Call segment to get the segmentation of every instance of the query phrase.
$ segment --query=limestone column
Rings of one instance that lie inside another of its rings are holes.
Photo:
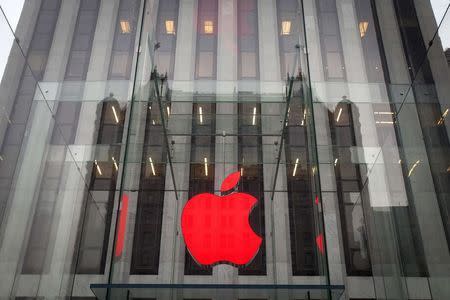
[[[179,2],[179,9],[174,71],[174,77],[172,85],[172,93],[170,115],[168,122],[168,131],[171,135],[168,142],[174,144],[170,146],[168,155],[172,155],[172,162],[176,188],[178,192],[178,201],[175,196],[171,170],[167,159],[166,173],[162,229],[160,259],[160,280],[165,283],[179,283],[184,281],[185,245],[181,235],[180,219],[181,211],[188,198],[190,166],[191,140],[190,134],[193,121],[185,115],[192,115],[192,102],[193,82],[195,70],[195,57],[197,18],[197,0],[187,0]],[[178,132],[186,135],[176,135]]]
[[[59,82],[63,79],[77,16],[79,1],[63,0],[61,6],[45,73],[43,81],[38,83],[41,89],[36,89],[33,112],[29,124],[29,134],[24,142],[22,163],[18,172],[15,191],[13,193],[10,210],[6,221],[4,237],[0,251],[0,297],[8,297],[12,291],[15,275],[20,277],[21,269],[22,251],[28,238],[28,234],[31,224],[30,220],[36,203],[35,199],[39,190],[40,176],[45,161],[47,146],[53,127],[53,120],[51,116],[56,110],[57,103],[56,101],[59,89]],[[32,282],[28,282],[28,288],[32,287]],[[41,90],[46,94],[41,95]]]
[[[215,154],[215,191],[220,191],[221,182],[231,173],[237,171],[238,151],[237,140],[238,127],[238,120],[234,117],[238,115],[237,92],[237,0],[218,0],[218,27],[217,50],[217,75],[216,96],[216,132],[223,135],[216,137]],[[227,284],[236,283],[237,269],[229,265],[220,265],[213,268],[214,281],[223,284]]]
[[[63,289],[70,293],[73,277],[89,277],[91,275],[76,275],[67,271],[77,250],[79,240],[75,238],[79,230],[80,219],[84,212],[83,204],[86,200],[86,179],[89,178],[90,169],[83,167],[87,161],[92,161],[95,132],[98,128],[95,126],[98,100],[105,98],[104,90],[109,68],[109,61],[115,28],[115,24],[119,0],[101,1],[98,16],[86,81],[82,83],[84,89],[79,118],[74,145],[68,145],[70,152],[66,150],[65,157],[66,166],[64,172],[67,179],[63,182],[58,196],[56,209],[60,217],[54,225],[52,231],[56,232],[54,250],[50,259],[50,271],[44,275],[39,284],[39,296],[48,297],[58,294],[60,287],[59,279],[64,277]],[[75,283],[74,295],[78,293]],[[90,200],[95,201],[95,198]]]

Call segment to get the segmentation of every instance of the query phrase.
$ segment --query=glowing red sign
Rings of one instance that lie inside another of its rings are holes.
[[[249,223],[249,215],[257,203],[257,199],[248,194],[234,192],[224,196],[219,196],[207,193],[200,194],[195,196],[188,201],[183,209],[181,220],[181,226],[184,239],[188,250],[197,263],[204,265],[211,265],[221,263],[227,263],[235,265],[246,265],[251,262],[257,253],[263,239],[253,231]],[[222,184],[221,191],[224,192],[228,191],[235,187],[240,178],[240,172],[235,172],[228,176]]]
[[[115,252],[115,257],[120,257],[122,253],[124,245],[125,234],[126,230],[126,226],[128,210],[128,195],[124,194],[123,193],[122,202],[122,206],[119,215],[117,237]]]

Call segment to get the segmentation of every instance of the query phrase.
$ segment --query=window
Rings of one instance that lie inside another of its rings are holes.
[[[257,0],[240,0],[238,3],[237,14],[238,12],[238,66],[239,78],[244,79],[255,79],[259,77],[259,54],[258,47],[259,49],[258,34],[258,21]]]
[[[193,104],[192,132],[191,145],[191,151],[189,183],[189,199],[198,194],[207,192],[214,193],[215,168],[214,169],[215,153],[215,102],[210,102],[202,101]],[[212,268],[198,265],[191,256],[186,247],[185,264],[185,275],[212,275]]]
[[[177,27],[179,4],[179,0],[166,0],[164,1],[159,1],[158,16],[156,25],[155,42],[159,42],[160,47],[155,52],[155,61],[154,63],[159,73],[163,74],[167,73],[169,79],[173,78],[174,65],[175,61],[175,56]]]
[[[130,79],[133,58],[137,31],[137,26],[141,1],[131,0],[121,0],[116,23],[116,28],[112,50],[109,74],[109,79]]]
[[[282,78],[286,77],[288,72],[292,72],[295,63],[296,51],[297,53],[296,45],[299,44],[300,28],[300,17],[298,13],[298,0],[281,0],[277,2],[278,21],[279,39],[279,48],[280,58],[281,74]]]
[[[215,0],[199,0],[198,5],[197,35],[196,74],[196,78],[201,79],[212,79],[216,78],[217,45],[218,2]]]
[[[327,0],[318,0],[316,4],[318,12],[319,29],[321,42],[323,51],[322,52],[324,69],[324,73],[327,80],[345,80],[345,70],[342,50],[341,45],[338,16],[335,1]]]

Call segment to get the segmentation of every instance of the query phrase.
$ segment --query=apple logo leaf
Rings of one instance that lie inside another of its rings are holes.
[[[226,177],[223,182],[222,182],[220,191],[223,193],[228,191],[234,188],[238,183],[240,179],[240,173],[239,171],[231,174]]]

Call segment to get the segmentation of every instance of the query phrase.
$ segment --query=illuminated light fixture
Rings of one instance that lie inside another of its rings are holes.
[[[152,108],[150,104],[149,106],[149,110],[153,109]]]
[[[124,246],[125,240],[125,236],[127,224],[128,206],[128,199],[129,201],[128,195],[124,194],[123,193],[122,199],[120,213],[119,212],[118,228],[116,240],[115,255],[116,257],[120,257],[122,254]]]
[[[118,171],[118,165],[114,157],[112,157],[112,160],[116,171]]]
[[[291,21],[282,21],[281,28],[282,26],[281,31],[281,35],[290,35],[291,29]]]
[[[304,126],[304,120],[302,120],[301,125],[302,126]]]
[[[336,122],[339,122],[342,112],[342,108],[340,108],[338,114],[337,119],[336,117]]]
[[[402,160],[400,158],[398,162],[400,165],[402,162]]]
[[[297,170],[299,161],[299,158],[297,158],[295,164],[293,172],[293,175],[291,176],[295,177],[296,175]]]
[[[131,31],[131,27],[129,22],[125,20],[121,20],[120,22],[121,32],[125,34],[126,33],[130,33]]]
[[[334,166],[336,166],[338,162],[338,158],[336,158],[334,162]]]
[[[394,115],[394,112],[374,112],[375,115]]]
[[[171,107],[167,106],[167,113],[169,117],[170,115],[170,108]]]
[[[205,176],[208,176],[208,164],[206,156],[204,159]]]
[[[447,108],[440,119],[438,120],[437,125],[442,125],[444,122],[444,120],[448,114],[449,110],[448,108]]]
[[[240,169],[240,174],[242,178],[244,172],[244,168],[242,166]],[[449,166],[449,168],[450,168],[450,167]]]
[[[312,171],[313,175],[315,175],[316,169],[315,165],[313,168],[312,166]]]
[[[199,116],[200,124],[203,124],[203,116],[202,107],[199,106]]]
[[[394,124],[394,121],[376,121],[376,124]]]
[[[255,107],[254,106],[253,110],[252,125],[255,125],[256,123],[256,114],[257,108]]]
[[[149,160],[153,176],[156,176],[156,174],[152,158],[150,157],[149,156]]]
[[[368,24],[370,24],[366,21],[361,21],[359,24],[359,29],[361,38],[363,38],[366,34],[368,28]]]
[[[175,30],[174,21],[172,20],[166,20],[165,23],[166,33],[170,35],[175,35]]]
[[[155,120],[152,120],[152,125],[156,125]]]
[[[408,177],[410,177],[415,169],[420,163],[421,161],[419,160],[415,162],[408,173]]]
[[[97,161],[98,160],[94,160],[94,164],[95,163],[98,174],[101,176],[103,175],[102,172],[102,171]]]
[[[113,105],[112,108],[113,113],[116,123],[119,123],[119,119],[115,108]]]
[[[207,34],[213,34],[214,32],[214,28],[213,21],[204,21],[204,33]]]
[[[303,114],[303,119],[306,120],[306,116],[307,112],[305,107]]]

